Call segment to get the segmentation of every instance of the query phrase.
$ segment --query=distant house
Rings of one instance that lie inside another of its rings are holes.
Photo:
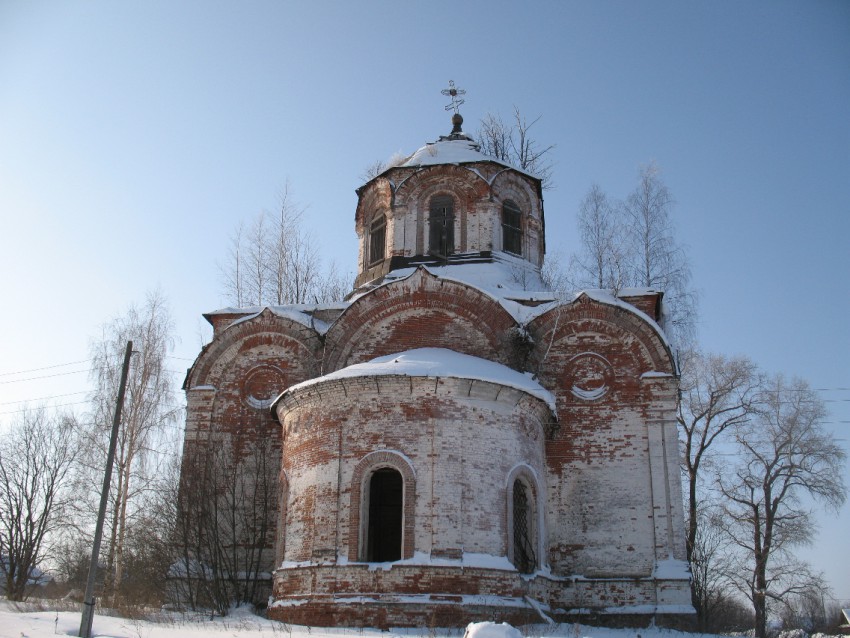
[[[54,579],[38,567],[34,567],[31,571],[26,585],[32,587],[45,587]],[[6,590],[6,579],[9,567],[9,561],[7,556],[3,556],[0,560],[0,594],[5,594]]]

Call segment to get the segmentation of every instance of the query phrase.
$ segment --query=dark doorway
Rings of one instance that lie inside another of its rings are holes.
[[[384,468],[376,471],[370,479],[369,494],[369,510],[366,560],[370,562],[387,562],[401,559],[403,504],[403,479],[399,472],[390,468]]]

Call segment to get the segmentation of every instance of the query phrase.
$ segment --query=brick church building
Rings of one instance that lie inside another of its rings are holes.
[[[266,437],[274,451],[277,502],[263,559],[272,582],[269,617],[306,625],[431,626],[461,625],[472,620],[502,620],[517,623],[594,618],[623,623],[682,620],[692,613],[685,549],[676,424],[677,368],[662,327],[661,290],[585,291],[565,297],[546,289],[539,276],[545,253],[545,223],[540,179],[481,152],[455,111],[452,130],[359,187],[354,218],[360,249],[355,289],[345,301],[333,305],[230,308],[207,314],[215,333],[187,374],[186,451],[212,444],[239,447],[248,437]]]

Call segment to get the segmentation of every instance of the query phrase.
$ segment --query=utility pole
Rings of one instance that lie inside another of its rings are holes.
[[[78,635],[82,638],[91,638],[91,632],[95,605],[94,594],[94,587],[104,523],[107,505],[118,432],[123,404],[126,384],[132,352],[133,342],[128,340],[126,347],[115,410],[101,496],[99,511],[96,527],[85,595],[83,605],[80,629]]]

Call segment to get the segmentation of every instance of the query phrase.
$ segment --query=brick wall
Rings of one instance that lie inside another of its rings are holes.
[[[542,199],[537,181],[519,172],[491,162],[476,162],[462,165],[438,165],[418,168],[396,167],[365,185],[358,192],[359,197],[355,220],[359,246],[359,274],[356,282],[358,286],[386,273],[386,268],[368,263],[368,231],[375,216],[382,215],[387,218],[386,255],[409,257],[428,254],[430,200],[437,196],[449,196],[454,204],[454,249],[457,253],[503,250],[502,233],[502,202],[512,200],[523,213],[522,257],[538,267],[542,266],[545,248]]]
[[[364,560],[360,517],[363,489],[373,470],[385,466],[395,467],[415,485],[405,491],[406,526],[403,557],[410,558],[417,551],[433,557],[457,557],[466,552],[507,556],[506,501],[508,476],[515,466],[523,464],[542,480],[544,429],[552,419],[545,404],[519,390],[482,381],[382,376],[341,379],[312,385],[286,396],[278,405],[278,414],[284,426],[283,467],[288,481],[287,522],[282,541],[286,548],[283,559],[290,562],[315,561],[341,556],[353,561]]]
[[[655,328],[627,309],[593,300],[585,295],[530,322],[531,350],[520,348],[514,338],[516,322],[498,303],[471,286],[439,279],[422,269],[409,278],[383,286],[353,302],[322,337],[307,326],[267,311],[235,325],[221,326],[188,375],[187,447],[222,431],[235,446],[267,436],[281,447],[281,506],[277,516],[277,560],[287,567],[277,572],[273,616],[292,622],[335,623],[342,617],[355,624],[412,624],[439,619],[442,624],[477,618],[517,619],[535,613],[522,597],[537,599],[552,615],[567,618],[575,609],[689,604],[687,580],[660,583],[651,577],[656,561],[684,557],[684,533],[676,442],[675,405],[677,383],[670,353]],[[288,394],[277,407],[284,429],[260,406],[279,389],[374,357],[424,346],[443,347],[532,372],[557,398],[556,426],[543,403],[518,391],[460,379],[356,378],[321,382]],[[405,478],[404,558],[429,563],[374,571],[356,563],[362,556],[364,485],[373,470],[384,465],[396,468]],[[534,479],[539,511],[535,524],[544,571],[525,578],[509,567],[482,571],[433,561],[457,561],[463,553],[509,557],[509,475],[522,465]],[[402,591],[420,599],[392,599]],[[463,596],[493,596],[473,601]]]

